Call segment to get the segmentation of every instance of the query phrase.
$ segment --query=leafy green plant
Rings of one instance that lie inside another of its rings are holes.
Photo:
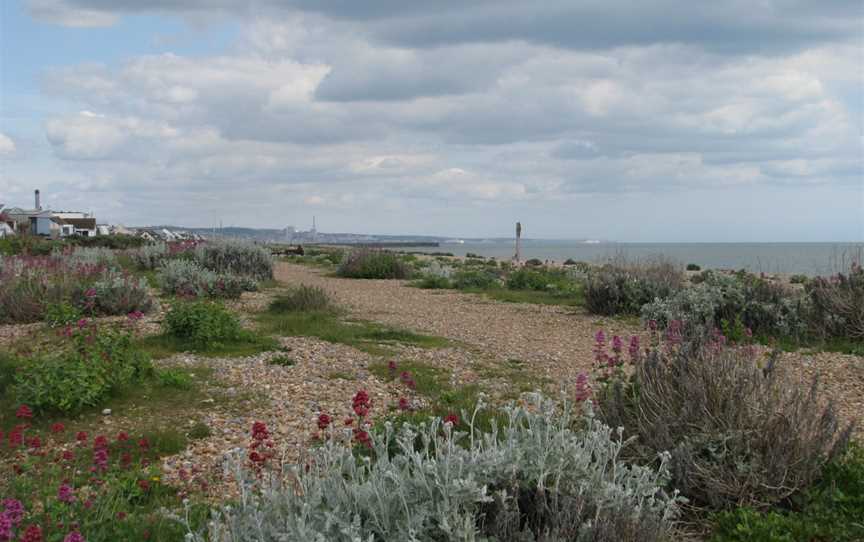
[[[424,274],[415,284],[418,288],[427,289],[448,289],[453,288],[453,285],[447,277],[429,274]]]
[[[86,407],[98,406],[113,391],[143,378],[152,371],[149,358],[134,348],[131,333],[123,329],[82,322],[82,326],[66,328],[70,343],[67,348],[55,353],[34,357],[21,364],[15,374],[11,392],[19,402],[40,411],[76,412]]]
[[[227,343],[250,340],[251,334],[247,331],[242,329],[238,318],[219,303],[203,301],[193,302],[175,302],[165,316],[163,323],[163,332],[167,335],[187,341],[195,349],[204,350]]]
[[[62,326],[76,322],[81,319],[83,315],[80,310],[68,302],[63,301],[51,304],[46,307],[44,320],[49,325],[53,327]]]
[[[189,373],[178,369],[171,368],[167,369],[158,369],[155,374],[157,380],[161,386],[184,390],[187,390],[192,388],[194,384],[193,380]]]
[[[278,296],[268,305],[268,310],[275,313],[319,311],[325,311],[332,308],[332,304],[329,296],[322,288],[313,286],[301,285],[291,289],[286,293]]]
[[[270,358],[268,361],[269,364],[274,365],[285,367],[290,367],[296,365],[296,360],[293,358],[286,355],[278,355]]]
[[[821,481],[792,498],[788,508],[778,508],[763,512],[748,508],[740,508],[714,515],[715,526],[711,542],[783,542],[812,541],[857,542],[864,539],[864,450],[859,446],[853,446],[845,457],[826,465]]]
[[[461,269],[452,274],[451,282],[455,288],[464,290],[467,289],[484,289],[500,287],[499,277],[494,273],[481,269]]]
[[[362,248],[353,250],[344,256],[337,270],[337,275],[348,278],[365,279],[406,279],[410,277],[410,267],[396,254],[387,251]]]

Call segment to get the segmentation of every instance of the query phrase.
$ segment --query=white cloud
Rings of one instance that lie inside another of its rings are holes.
[[[14,142],[11,138],[4,134],[0,132],[0,157],[5,156],[10,156],[14,154],[16,150],[16,146]]]

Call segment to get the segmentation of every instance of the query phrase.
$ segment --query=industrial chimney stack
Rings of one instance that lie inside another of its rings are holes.
[[[38,212],[42,210],[40,203],[40,190],[36,188],[35,193],[35,208]]]

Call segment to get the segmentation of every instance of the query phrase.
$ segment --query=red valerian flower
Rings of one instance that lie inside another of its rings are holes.
[[[109,443],[107,437],[103,435],[99,435],[94,439],[94,443],[93,445],[94,449],[98,449],[107,448]]]
[[[352,407],[356,415],[362,418],[366,416],[371,408],[371,402],[368,393],[364,390],[359,390],[355,395],[352,401]]]
[[[317,424],[319,429],[323,430],[327,428],[331,424],[332,420],[330,416],[325,413],[321,413],[318,418]]]
[[[253,423],[252,430],[252,438],[257,441],[261,441],[266,440],[270,437],[269,432],[267,428],[265,423],[258,421]]]
[[[74,458],[74,452],[70,450],[64,450],[62,453],[62,458],[67,461],[72,461]]]
[[[116,440],[119,442],[125,442],[129,440],[129,435],[125,432],[121,432],[117,434]]]
[[[359,428],[355,428],[353,432],[355,442],[359,444],[371,447],[371,438],[368,432],[364,430]]]
[[[449,423],[455,426],[459,424],[459,417],[454,413],[449,413],[443,420],[445,424]]]
[[[44,539],[42,530],[40,526],[35,524],[32,524],[27,527],[21,539],[22,542],[43,542]]]
[[[142,437],[138,442],[138,447],[143,451],[148,451],[150,446],[148,440],[144,437]]]
[[[69,504],[75,501],[74,489],[66,483],[62,483],[58,489],[58,497],[58,501]]]
[[[122,511],[118,511],[116,514],[116,518],[121,521],[125,519],[127,515],[126,513]]]
[[[81,533],[76,530],[69,533],[64,537],[63,542],[85,542],[85,539]]]
[[[388,363],[388,368],[390,372],[395,372],[397,369],[397,365],[395,360],[390,360]]]
[[[150,484],[148,480],[144,479],[140,479],[142,480],[138,480],[137,484],[139,488],[143,491],[147,492],[150,488]]]
[[[398,406],[399,409],[404,411],[406,410],[410,410],[411,407],[408,399],[404,397],[400,397],[399,401]]]
[[[81,443],[85,442],[88,440],[88,436],[86,432],[82,431],[79,431],[76,435],[76,440]]]
[[[55,434],[61,433],[66,430],[64,424],[58,422],[51,425],[51,432]]]
[[[21,405],[16,412],[16,417],[20,419],[30,419],[33,417],[33,413],[31,409],[26,405]]]

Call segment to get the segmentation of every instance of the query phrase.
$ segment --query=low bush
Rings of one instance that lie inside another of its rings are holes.
[[[449,289],[454,287],[449,278],[438,275],[426,274],[416,282],[416,286],[423,289]]]
[[[531,258],[531,259],[526,260],[525,265],[529,267],[539,267],[543,265],[542,261],[536,258]]]
[[[808,275],[798,274],[790,276],[789,280],[790,284],[805,284],[810,281]]]
[[[406,279],[410,277],[410,268],[398,255],[386,251],[362,248],[353,250],[344,256],[337,270],[337,275],[341,277],[363,279]]]
[[[864,457],[864,449],[855,445],[846,456],[827,465],[819,482],[793,498],[789,507],[760,512],[751,508],[742,508],[714,515],[715,527],[711,542],[831,541],[836,542],[858,542],[864,539]]]
[[[164,433],[146,434],[120,431],[114,435],[71,431],[61,423],[53,424],[50,431],[39,431],[25,422],[9,430],[8,448],[16,457],[14,468],[7,468],[2,480],[3,498],[0,502],[0,540],[32,542],[79,542],[84,541],[99,542],[153,540],[182,540],[184,526],[166,515],[163,509],[180,509],[182,496],[204,480],[201,475],[188,476],[180,490],[162,482],[158,459],[165,452],[157,441]],[[201,521],[201,507],[192,507],[190,521]]]
[[[387,423],[382,434],[363,435],[373,457],[358,460],[335,429],[303,467],[289,473],[291,483],[280,485],[281,476],[267,477],[257,468],[239,474],[243,494],[236,505],[219,509],[211,522],[207,539],[225,541],[315,540],[340,541],[369,540],[530,540],[657,541],[670,537],[678,510],[678,499],[663,490],[668,478],[665,458],[657,469],[628,465],[619,458],[625,445],[612,429],[587,419],[587,429],[575,431],[576,422],[569,407],[538,399],[529,406],[508,408],[504,427],[483,435],[473,425],[473,416],[464,413],[465,431],[453,426],[459,419],[451,415],[444,424],[438,417],[425,424],[405,424],[397,431]],[[192,540],[205,541],[204,533],[189,533]],[[362,401],[354,409],[367,407]]]
[[[629,263],[625,261],[619,261],[607,264],[588,273],[585,288],[585,299],[586,307],[590,313],[607,316],[621,314],[639,315],[644,305],[658,299],[665,299],[683,287],[683,275],[679,268],[671,262],[663,260],[655,260],[638,263]]]
[[[194,258],[202,267],[221,275],[235,275],[252,278],[257,281],[269,280],[273,278],[273,259],[269,250],[265,247],[247,242],[233,241],[220,241],[199,244],[194,250]]]
[[[130,235],[117,234],[111,235],[98,235],[94,237],[74,236],[68,237],[63,240],[68,243],[76,246],[85,247],[97,247],[115,250],[123,250],[139,248],[147,244],[147,240],[143,238]]]
[[[268,306],[268,310],[273,313],[301,312],[322,311],[330,309],[332,305],[329,295],[322,288],[311,286],[301,285],[288,291],[288,293],[277,296]]]
[[[807,283],[806,290],[810,304],[809,322],[813,334],[821,338],[847,338],[855,340],[864,340],[864,267],[853,263],[848,274],[838,274],[828,278],[817,278]]]
[[[237,317],[220,304],[212,302],[203,301],[181,302],[174,303],[166,314],[163,323],[163,332],[167,335],[185,341],[194,349],[205,350],[209,348],[215,348],[232,342],[248,340],[251,334],[242,328]]]
[[[450,281],[455,288],[460,289],[486,289],[500,287],[500,280],[498,275],[485,269],[461,269],[452,274]]]
[[[13,257],[4,259],[0,268],[0,323],[28,323],[43,320],[51,306],[53,321],[62,316],[56,312],[60,307],[71,308],[83,314],[92,315],[121,315],[136,311],[147,312],[153,304],[145,281],[139,280],[102,265],[76,262],[72,258],[58,257]]]
[[[111,392],[147,376],[151,370],[149,357],[133,348],[131,332],[117,327],[100,326],[82,319],[77,325],[67,327],[63,335],[68,338],[70,344],[56,353],[34,357],[19,364],[11,391],[16,400],[39,411],[75,412],[87,407],[97,406],[109,396]]]
[[[244,276],[220,274],[202,267],[194,261],[182,259],[167,260],[159,270],[158,279],[161,289],[167,294],[198,298],[203,297],[237,299],[245,291],[257,291],[257,283],[249,277]]]
[[[685,321],[690,327],[700,326],[708,330],[733,326],[738,319],[743,326],[758,335],[789,337],[803,337],[807,332],[806,317],[808,310],[805,298],[786,287],[746,273],[732,275],[709,271],[702,273],[700,282],[692,286],[678,291],[667,299],[657,299],[643,307],[641,313],[643,320],[656,322],[661,328],[676,320]]]
[[[629,377],[622,367],[623,342],[615,336],[610,355],[603,334],[598,334],[596,351],[600,386],[595,397],[599,419],[614,427],[623,427],[627,436],[634,436],[638,439],[631,451],[639,462],[650,463],[660,452],[671,451],[672,485],[696,506],[719,510],[745,506],[763,509],[803,490],[819,479],[824,466],[844,452],[852,427],[842,427],[832,403],[819,395],[816,381],[809,384],[796,380],[779,365],[777,356],[764,357],[751,346],[729,346],[719,334],[707,339],[698,333],[686,337],[687,331],[676,322],[664,334],[663,343],[642,353],[638,339],[631,339],[629,350],[634,367]]]
[[[693,263],[689,263],[688,265],[687,263],[686,270],[689,271],[700,271],[701,267],[697,264]]]
[[[141,270],[155,270],[161,266],[164,261],[168,259],[171,254],[167,243],[161,242],[157,243],[143,246],[134,250],[129,251],[128,254],[135,266]]]

